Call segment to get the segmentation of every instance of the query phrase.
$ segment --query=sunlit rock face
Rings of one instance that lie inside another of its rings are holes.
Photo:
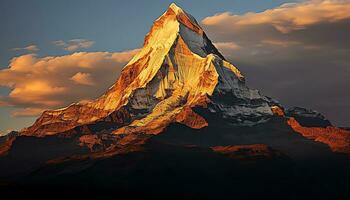
[[[323,143],[328,145],[333,152],[345,153],[350,154],[350,131],[345,128],[340,128],[332,126],[331,124],[323,115],[316,111],[304,108],[298,107],[294,107],[290,108],[285,111],[282,107],[278,106],[271,106],[271,109],[274,115],[285,119],[287,123],[295,132],[300,134],[304,137],[314,141]]]
[[[15,140],[18,134],[19,133],[15,131],[11,131],[11,132],[4,136],[0,137],[0,157],[3,156],[4,156],[9,152],[7,151],[11,148],[12,144]]]
[[[176,122],[184,124],[192,128],[198,129],[208,126],[204,116],[200,116],[193,111],[193,107],[204,107],[224,118],[228,119],[235,125],[252,125],[267,121],[272,114],[269,99],[259,94],[258,90],[251,90],[245,84],[243,76],[235,66],[226,61],[213,45],[195,19],[174,4],[171,4],[167,11],[155,21],[149,33],[146,35],[143,48],[136,54],[124,68],[117,82],[102,96],[91,102],[74,104],[66,108],[44,112],[34,125],[22,131],[22,135],[30,135],[41,136],[54,134],[71,129],[80,125],[92,123],[98,121],[108,121],[120,124],[112,133],[117,134],[140,133],[159,134],[170,123]]]
[[[268,159],[273,159],[285,157],[286,156],[282,153],[271,148],[264,144],[252,144],[248,145],[240,145],[220,146],[215,146],[210,148],[215,152],[217,152],[234,159],[243,160],[247,160]]]
[[[306,127],[301,125],[295,118],[292,117],[288,119],[288,123],[294,131],[299,133],[305,137],[309,139],[315,140],[315,141],[327,144],[331,149],[332,151],[341,153],[345,153],[349,154],[350,152],[350,131],[343,129],[331,126],[323,127]]]
[[[274,115],[282,117],[285,117],[285,113],[282,107],[278,106],[271,106],[271,109]]]

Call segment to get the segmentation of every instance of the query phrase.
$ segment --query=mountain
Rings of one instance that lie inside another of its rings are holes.
[[[269,121],[273,116],[273,111],[284,109],[277,101],[262,95],[256,90],[252,90],[245,85],[244,77],[240,71],[223,57],[208,38],[203,30],[193,17],[174,4],[171,4],[165,13],[155,21],[150,31],[145,38],[143,47],[129,62],[122,71],[119,79],[104,95],[91,102],[73,104],[65,108],[51,111],[45,111],[32,126],[21,131],[21,135],[42,137],[60,133],[89,124],[105,124],[99,131],[107,132],[116,135],[128,135],[128,139],[135,136],[129,136],[142,133],[152,135],[161,133],[172,123],[181,123],[198,130],[209,125],[204,116],[199,115],[192,109],[197,108],[203,108],[220,118],[225,119],[228,123],[239,126],[251,126]],[[302,134],[307,137],[334,146],[340,146],[332,150],[343,152],[350,152],[348,131],[335,128],[323,130],[328,127],[332,127],[331,123],[315,111],[297,107],[286,110],[286,116],[296,119],[300,126],[307,127],[319,127],[315,132],[332,133],[321,139],[317,136],[308,137],[306,133]],[[312,132],[312,129],[297,128],[297,132]],[[294,128],[299,126],[291,119],[289,124]],[[333,137],[336,133],[341,136]]]
[[[132,188],[140,192],[140,196],[152,194],[157,196],[168,195],[183,195],[187,198],[206,197],[223,197],[232,195],[231,190],[237,196],[255,196],[250,190],[258,191],[257,196],[272,194],[281,198],[320,197],[331,195],[336,191],[341,195],[342,188],[346,188],[344,184],[350,174],[344,166],[350,163],[350,131],[333,126],[323,115],[313,110],[297,107],[286,109],[275,100],[247,87],[242,73],[224,58],[209,39],[194,17],[187,13],[175,4],[171,4],[165,13],[158,18],[145,38],[143,47],[129,62],[123,69],[119,78],[102,96],[90,102],[73,104],[63,109],[46,111],[37,119],[33,125],[14,134],[1,138],[0,153],[0,183],[7,192],[20,188],[29,192],[36,188],[45,188],[49,190],[60,188],[72,188],[85,190],[90,187],[98,194],[116,189],[123,195],[130,197]],[[324,194],[318,193],[319,189],[329,187],[329,193]],[[309,195],[300,196],[302,192],[309,189]],[[335,182],[330,188],[328,182]],[[153,188],[160,188],[161,193]],[[321,173],[323,181],[319,181]]]
[[[193,128],[201,128],[208,125],[204,119],[194,113],[191,108],[207,106],[211,112],[217,112],[237,125],[253,125],[267,120],[272,114],[269,104],[270,100],[259,94],[257,90],[252,90],[245,86],[244,77],[238,69],[228,62],[224,58],[213,45],[195,19],[173,3],[165,13],[155,21],[150,31],[145,38],[143,47],[129,62],[122,71],[119,79],[104,95],[92,102],[75,104],[63,109],[44,112],[34,125],[24,130],[21,134],[39,136],[50,135],[65,131],[84,124],[93,123],[97,121],[111,121],[121,124],[113,133],[129,133],[146,132],[152,134],[160,133],[168,124],[176,121],[187,125]],[[230,98],[229,101],[223,101],[221,97]],[[187,117],[193,115],[194,119]]]

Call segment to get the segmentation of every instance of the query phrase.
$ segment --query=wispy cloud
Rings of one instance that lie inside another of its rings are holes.
[[[220,49],[231,50],[235,50],[240,48],[240,46],[234,42],[218,42],[213,44],[215,45],[215,46]]]
[[[23,108],[25,109],[21,109],[13,111],[12,114],[13,117],[28,117],[40,115],[44,110],[45,112],[45,108]]]
[[[84,49],[89,48],[93,46],[95,42],[90,40],[82,39],[73,39],[68,41],[58,40],[53,42],[53,44],[64,49],[64,50],[71,51],[75,51],[79,49]]]
[[[35,45],[31,45],[24,47],[20,47],[14,48],[11,50],[18,51],[24,50],[33,52],[41,50]]]
[[[267,40],[262,40],[261,42],[262,44],[266,44],[274,46],[283,47],[289,47],[293,45],[299,45],[303,43],[297,41],[281,40],[265,39]]]

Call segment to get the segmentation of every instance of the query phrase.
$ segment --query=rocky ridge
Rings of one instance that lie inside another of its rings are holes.
[[[123,69],[117,82],[103,95],[92,102],[72,104],[66,108],[44,112],[32,126],[23,130],[20,135],[35,136],[52,135],[72,129],[78,126],[104,121],[113,122],[119,125],[113,130],[113,134],[143,133],[157,134],[163,131],[168,124],[175,122],[182,123],[193,128],[201,128],[207,126],[204,118],[193,112],[192,107],[206,107],[210,112],[219,113],[221,117],[231,119],[233,125],[252,125],[267,121],[272,114],[269,104],[270,100],[262,95],[256,90],[249,89],[245,84],[244,77],[236,67],[225,60],[208,38],[202,29],[193,17],[174,4],[171,4],[167,11],[155,21],[150,31],[145,38],[143,47],[130,61]]]

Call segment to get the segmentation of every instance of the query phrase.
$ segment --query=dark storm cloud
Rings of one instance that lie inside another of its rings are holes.
[[[259,13],[249,13],[241,16],[225,13],[206,18],[202,22],[210,38],[217,43],[226,58],[236,65],[246,76],[248,84],[277,99],[286,106],[302,106],[318,110],[323,113],[337,125],[350,125],[350,40],[348,35],[350,30],[350,1],[308,1],[299,3],[286,5]],[[234,50],[225,44],[235,43]]]

